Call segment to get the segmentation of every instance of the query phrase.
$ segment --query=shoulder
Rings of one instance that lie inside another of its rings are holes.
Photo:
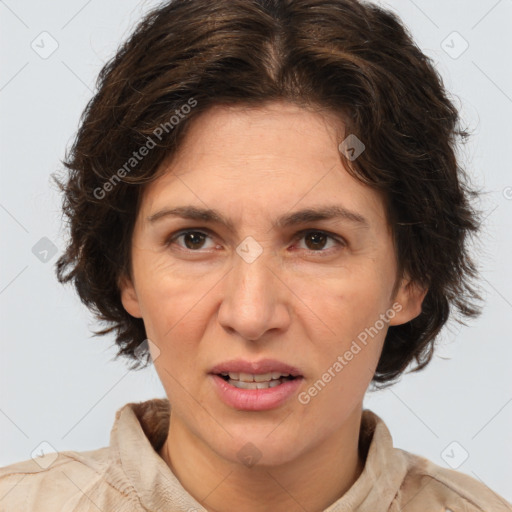
[[[49,453],[43,456],[19,462],[0,468],[0,511],[5,512],[18,512],[22,510],[28,512],[88,511],[93,509],[108,510],[141,510],[134,492],[126,482],[122,470],[110,456],[110,448],[101,448],[96,450],[81,452],[70,451],[57,453]]]
[[[464,473],[439,466],[425,458],[400,449],[407,463],[407,472],[395,500],[400,506],[399,510],[413,510],[417,512],[425,512],[439,509],[448,512],[512,512],[512,505],[480,481]]]

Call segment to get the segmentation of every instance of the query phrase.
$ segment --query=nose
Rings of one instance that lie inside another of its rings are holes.
[[[240,338],[250,341],[257,341],[267,337],[266,333],[284,331],[288,328],[291,318],[289,307],[290,291],[277,274],[276,270],[270,267],[268,259],[262,255],[250,264],[241,257],[235,257],[234,265],[231,271],[225,276],[222,300],[218,313],[218,320],[221,326],[231,334],[237,334]]]

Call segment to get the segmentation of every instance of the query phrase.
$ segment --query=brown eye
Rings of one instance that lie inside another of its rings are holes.
[[[204,243],[206,239],[211,237],[208,234],[201,231],[191,230],[182,231],[177,234],[173,236],[168,240],[167,245],[170,245],[177,240],[182,239],[184,244],[178,244],[179,247],[192,251],[196,251],[204,248]]]
[[[344,241],[328,233],[321,231],[308,231],[298,232],[297,239],[305,241],[306,250],[310,252],[323,253],[331,252],[330,249],[337,246],[345,246]],[[329,241],[333,244],[328,248]]]
[[[308,249],[315,250],[324,248],[326,242],[329,237],[322,233],[317,232],[313,232],[305,236],[306,245],[308,246]]]
[[[183,240],[188,249],[196,249],[202,246],[204,242],[205,234],[197,232],[188,232],[183,235]]]

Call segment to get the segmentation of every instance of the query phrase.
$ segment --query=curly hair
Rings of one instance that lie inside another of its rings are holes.
[[[95,336],[114,332],[119,356],[126,356],[132,363],[131,369],[143,367],[150,361],[146,350],[143,359],[137,351],[146,336],[143,320],[129,315],[120,303],[119,277],[131,274],[131,238],[145,184],[155,179],[161,161],[178,150],[192,121],[212,106],[221,104],[255,106],[282,99],[305,108],[322,108],[340,117],[349,132],[365,142],[366,150],[354,161],[339,153],[350,175],[383,194],[400,273],[428,289],[420,315],[405,324],[389,327],[372,383],[384,387],[399,377],[415,359],[417,372],[431,360],[436,337],[453,312],[460,323],[481,313],[479,292],[473,281],[479,273],[469,251],[469,239],[480,230],[481,221],[471,201],[479,194],[469,185],[469,178],[456,157],[457,145],[470,135],[461,126],[459,114],[431,60],[421,52],[397,15],[373,4],[354,0],[175,0],[159,6],[147,14],[98,75],[97,91],[85,108],[74,143],[64,156],[65,180],[55,179],[63,194],[63,214],[67,217],[70,234],[68,245],[55,266],[60,283],[72,282],[81,300],[106,327],[95,332]]]

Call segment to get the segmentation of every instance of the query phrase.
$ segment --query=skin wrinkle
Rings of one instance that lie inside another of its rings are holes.
[[[357,450],[363,397],[378,362],[387,328],[383,328],[308,405],[300,404],[295,396],[273,410],[253,412],[235,410],[221,401],[207,373],[213,365],[234,357],[252,360],[270,357],[299,367],[304,377],[299,392],[314,384],[349,346],[352,340],[397,301],[403,307],[389,323],[396,326],[419,315],[425,291],[403,285],[391,298],[397,267],[391,232],[386,222],[384,203],[379,194],[349,175],[342,165],[333,137],[341,129],[321,115],[281,101],[258,109],[215,108],[205,113],[187,134],[178,157],[145,190],[134,229],[132,246],[134,281],[125,280],[121,289],[124,308],[133,316],[143,318],[149,339],[161,350],[154,363],[172,407],[167,440],[159,452],[185,488],[196,500],[207,495],[206,508],[223,512],[241,509],[250,512],[296,510],[298,502],[309,511],[323,509],[347,491],[361,473],[365,464]],[[362,214],[368,221],[368,230],[353,229],[349,223],[326,221],[310,222],[275,235],[268,230],[274,218],[316,204],[337,204]],[[219,209],[237,225],[238,238],[224,227],[196,221],[174,219],[153,225],[145,220],[152,213],[180,203]],[[339,246],[328,239],[323,259],[292,235],[301,230],[330,232],[348,239],[348,246]],[[163,240],[184,230],[202,231],[209,236],[199,248],[187,249],[181,238],[166,246]],[[249,265],[234,252],[245,236],[253,236],[264,252]],[[262,453],[259,463],[248,469],[237,458],[238,450],[250,441]],[[271,183],[260,178],[275,170]],[[230,475],[220,485],[218,475]]]

